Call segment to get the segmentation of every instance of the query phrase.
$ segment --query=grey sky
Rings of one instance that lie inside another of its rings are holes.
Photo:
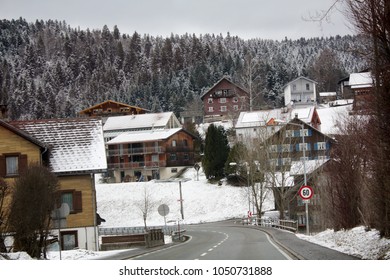
[[[141,34],[168,36],[172,33],[181,35],[186,33],[205,34],[221,34],[225,36],[229,31],[232,36],[238,36],[244,39],[256,38],[280,40],[286,38],[296,39],[302,37],[325,37],[339,35],[353,34],[344,15],[336,10],[329,19],[321,24],[303,19],[329,8],[334,0],[108,0],[0,0],[0,19],[16,19],[20,17],[24,18],[29,22],[33,22],[37,19],[64,21],[73,28],[90,29],[100,29],[106,24],[111,31],[116,24],[121,33],[133,34],[135,30]]]

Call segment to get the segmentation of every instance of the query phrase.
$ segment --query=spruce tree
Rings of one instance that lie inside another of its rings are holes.
[[[206,135],[205,141],[204,156],[202,162],[203,168],[207,178],[210,179],[221,179],[224,175],[224,169],[225,163],[228,157],[230,149],[229,146],[227,136],[225,129],[221,126],[216,126],[212,123],[208,128]]]

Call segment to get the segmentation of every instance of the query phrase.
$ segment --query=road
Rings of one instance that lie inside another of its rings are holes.
[[[190,237],[188,241],[179,245],[166,248],[148,253],[134,258],[141,260],[281,260],[290,258],[284,252],[271,242],[267,235],[263,232],[249,227],[235,225],[231,222],[226,222],[187,226],[186,235]]]

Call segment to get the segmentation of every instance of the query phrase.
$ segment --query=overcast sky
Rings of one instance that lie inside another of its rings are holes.
[[[344,15],[335,9],[330,18],[322,23],[305,20],[316,14],[329,8],[335,0],[0,0],[0,19],[17,19],[21,17],[32,23],[37,19],[45,21],[49,19],[64,21],[73,28],[90,29],[101,29],[106,24],[111,31],[116,24],[120,32],[131,35],[136,31],[141,34],[159,35],[165,37],[172,33],[180,35],[187,33],[192,34],[221,34],[225,36],[229,31],[231,36],[238,36],[244,39],[256,38],[281,40],[287,38],[296,39],[302,37],[325,37],[339,35],[353,34]]]

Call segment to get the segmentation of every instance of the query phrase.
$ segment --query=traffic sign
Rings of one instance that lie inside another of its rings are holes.
[[[304,200],[308,200],[312,197],[314,193],[312,188],[310,186],[306,186],[304,185],[299,189],[299,193],[300,197]]]

